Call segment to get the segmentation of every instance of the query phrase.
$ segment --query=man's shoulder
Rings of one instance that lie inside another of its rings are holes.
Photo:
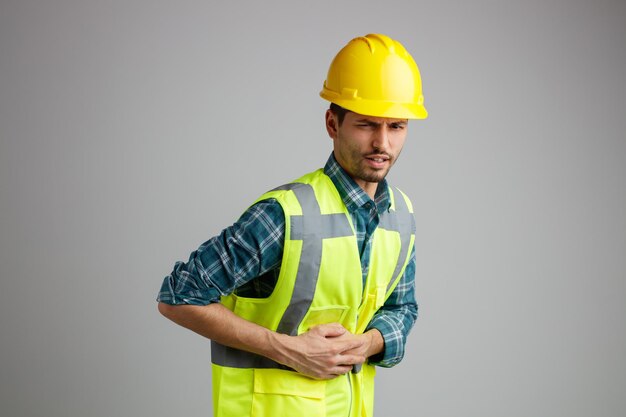
[[[411,200],[409,196],[401,189],[397,187],[388,184],[389,196],[391,200],[391,204],[395,211],[408,211],[413,214],[413,205]]]
[[[396,195],[400,195],[404,197],[405,198],[410,200],[410,198],[406,192],[402,188],[394,186],[395,185],[389,184],[388,185],[388,190],[390,194]]]
[[[307,173],[296,179],[276,187],[264,193],[260,198],[270,198],[282,195],[289,191],[291,191],[306,187],[309,183],[310,184],[317,182],[321,180],[324,181],[324,177],[329,178],[324,174],[323,169],[317,169],[317,170]]]

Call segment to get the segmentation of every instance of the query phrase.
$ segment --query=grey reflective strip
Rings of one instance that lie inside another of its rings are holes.
[[[292,190],[296,196],[302,209],[303,216],[291,216],[290,221],[292,226],[290,240],[303,240],[301,254],[291,300],[277,328],[278,332],[291,335],[296,335],[299,326],[313,300],[319,274],[322,254],[322,240],[328,238],[351,236],[354,234],[346,215],[342,213],[330,214],[322,214],[313,189],[310,184],[295,183],[284,186]]]
[[[394,196],[395,210],[391,212],[386,212],[381,215],[379,227],[389,231],[395,231],[400,234],[401,244],[401,248],[397,264],[387,288],[388,292],[396,280],[407,258],[409,250],[411,236],[414,234],[416,229],[414,216],[409,210],[403,195],[398,189],[393,188]]]
[[[292,190],[297,198],[302,210],[303,215],[291,216],[290,221],[291,230],[289,240],[303,240],[301,255],[290,302],[276,330],[282,334],[296,335],[299,326],[312,302],[319,275],[322,253],[322,241],[326,238],[351,236],[355,235],[345,213],[322,214],[313,189],[311,185],[300,183],[292,183],[284,185],[273,190]],[[228,347],[212,341],[211,346],[211,354],[212,362],[217,365],[239,368],[268,368],[291,369],[262,356]]]
[[[211,341],[211,359],[212,363],[222,366],[238,368],[268,368],[291,369],[268,358],[256,354],[225,346],[214,341]]]

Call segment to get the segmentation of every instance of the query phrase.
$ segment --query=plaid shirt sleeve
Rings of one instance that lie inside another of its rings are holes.
[[[384,340],[384,349],[382,353],[374,356],[369,359],[370,364],[386,367],[392,367],[401,361],[404,355],[406,339],[417,317],[418,306],[415,300],[415,252],[413,247],[411,256],[400,281],[381,309],[375,315],[366,330],[374,328],[379,330]]]
[[[283,209],[276,200],[269,199],[257,203],[248,209],[237,222],[203,244],[191,254],[187,263],[177,262],[173,270],[163,281],[157,300],[164,303],[173,305],[180,304],[203,305],[219,302],[220,296],[229,294],[254,278],[280,266],[284,241],[285,222]]]

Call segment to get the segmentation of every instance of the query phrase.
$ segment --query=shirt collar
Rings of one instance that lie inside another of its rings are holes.
[[[335,158],[332,152],[324,168],[324,173],[332,180],[349,212],[352,213],[358,208],[363,206],[372,201],[368,195],[348,174],[339,164]],[[388,185],[386,179],[383,179],[378,185],[375,195],[374,202],[379,213],[389,210],[391,203],[388,190]]]

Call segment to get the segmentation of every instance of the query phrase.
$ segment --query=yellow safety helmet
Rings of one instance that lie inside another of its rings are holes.
[[[353,112],[370,116],[409,119],[425,119],[428,114],[423,104],[422,86],[419,70],[414,60],[401,43],[381,34],[370,34],[351,40],[336,56],[331,64],[320,95],[323,98]]]

